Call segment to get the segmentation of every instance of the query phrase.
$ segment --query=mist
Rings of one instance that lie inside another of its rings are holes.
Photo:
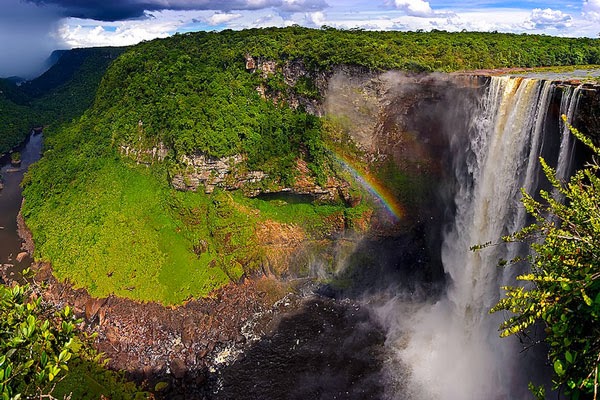
[[[62,16],[59,8],[51,6],[38,6],[17,0],[2,0],[2,10],[0,17],[0,77],[18,76],[25,78],[32,78],[43,72],[46,60],[54,49],[66,48],[56,33]]]

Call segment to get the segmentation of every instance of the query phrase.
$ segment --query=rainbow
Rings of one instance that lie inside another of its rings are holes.
[[[335,152],[331,152],[331,154],[336,161],[347,171],[354,177],[356,181],[374,197],[381,202],[392,218],[398,221],[404,217],[405,212],[402,206],[391,192],[378,180],[367,172],[363,172],[353,165],[354,163],[351,159]]]

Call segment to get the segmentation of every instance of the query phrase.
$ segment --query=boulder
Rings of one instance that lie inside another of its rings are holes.
[[[105,298],[89,298],[86,303],[85,306],[85,316],[88,321],[89,321],[93,320],[102,306],[106,303],[107,299]]]
[[[171,361],[170,366],[171,372],[176,379],[180,379],[184,377],[186,372],[186,368],[185,361],[179,358],[176,358]]]
[[[28,253],[26,252],[20,252],[16,257],[16,261],[18,262],[22,262],[28,255]]]

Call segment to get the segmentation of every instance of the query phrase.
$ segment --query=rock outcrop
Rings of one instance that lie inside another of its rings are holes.
[[[175,189],[197,191],[202,184],[206,193],[212,193],[216,186],[229,190],[241,189],[245,189],[249,190],[248,185],[259,183],[268,176],[262,171],[244,171],[243,167],[244,157],[240,155],[236,155],[229,157],[218,158],[199,153],[191,156],[182,156],[180,161],[187,168],[184,172],[176,174],[172,177],[171,183]]]
[[[285,101],[291,108],[296,109],[301,107],[309,113],[318,116],[323,116],[324,113],[323,104],[321,100],[325,94],[331,72],[314,70],[310,70],[302,60],[291,60],[281,63],[260,57],[255,58],[248,54],[246,56],[246,69],[251,72],[259,73],[265,79],[274,74],[281,73],[284,81],[289,89],[285,93],[279,92],[269,93],[264,85],[257,86],[257,90],[263,98],[276,102]],[[300,82],[307,83],[314,87],[314,92],[312,96],[309,96],[296,90],[297,86]]]
[[[128,145],[120,145],[120,152],[125,156],[134,160],[138,163],[143,164],[152,164],[156,162],[159,162],[164,160],[168,154],[168,150],[163,143],[159,143],[159,144],[148,149],[138,148]]]
[[[249,171],[245,169],[244,157],[240,155],[220,158],[212,157],[200,153],[192,156],[181,156],[181,162],[185,167],[184,171],[173,175],[171,179],[172,186],[179,190],[192,191],[202,190],[206,193],[212,193],[216,186],[229,191],[241,189],[246,195],[253,197],[268,193],[288,193],[311,196],[318,202],[331,202],[340,199],[350,201],[349,186],[347,182],[331,177],[324,186],[318,185],[311,175],[306,162],[300,158],[296,162],[297,177],[293,186],[282,186],[272,182],[267,185],[260,184],[270,177],[262,171]]]

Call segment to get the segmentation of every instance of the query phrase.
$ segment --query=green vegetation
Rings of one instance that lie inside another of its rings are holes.
[[[21,85],[20,90],[28,97],[28,103],[36,116],[36,123],[40,126],[67,122],[82,115],[93,103],[97,89],[104,74],[109,66],[125,49],[120,47],[105,47],[103,48],[95,48],[75,49],[64,52],[55,65],[39,77],[31,81],[26,82]]]
[[[183,156],[198,153],[219,157],[242,154],[245,160],[238,170],[264,170],[269,178],[259,184],[273,189],[291,185],[298,178],[297,159],[304,159],[312,178],[321,184],[333,175],[352,180],[331,158],[330,147],[361,164],[359,151],[335,128],[336,122],[308,115],[302,107],[291,109],[288,102],[294,98],[319,99],[324,88],[318,88],[316,77],[340,64],[351,64],[374,70],[394,68],[421,71],[592,63],[600,63],[600,42],[596,40],[486,33],[408,32],[370,32],[292,27],[185,34],[132,46],[109,66],[92,105],[82,118],[65,127],[46,130],[46,155],[29,173],[24,183],[26,200],[23,213],[35,237],[37,257],[52,262],[57,275],[89,290],[94,296],[118,295],[144,301],[156,300],[166,304],[177,304],[192,296],[204,296],[228,282],[237,280],[261,266],[263,255],[255,230],[256,223],[267,220],[297,224],[313,239],[328,237],[327,221],[341,214],[348,226],[362,229],[370,206],[364,203],[354,211],[342,205],[319,205],[278,200],[248,199],[216,190],[212,195],[176,192],[167,184],[171,176],[190,170],[182,161]],[[59,109],[51,107],[57,97],[67,99],[69,93],[95,92],[88,83],[100,78],[93,66],[103,59],[105,67],[121,49],[95,50],[78,68],[68,81],[55,78],[52,69],[41,81],[24,86],[25,95],[39,99],[30,103],[49,116]],[[410,206],[427,196],[427,177],[415,180],[386,165],[376,171],[380,180],[392,182],[394,193]],[[248,56],[259,66],[266,61],[274,61],[274,71],[246,68]],[[153,148],[162,146],[169,150],[166,159],[160,162],[150,156]],[[284,67],[295,63],[299,76],[284,75]],[[361,199],[358,186],[350,189]],[[129,149],[129,158],[123,155],[123,148]]]
[[[109,157],[110,149],[104,149],[104,156],[95,152],[100,146],[92,141],[81,147],[68,149],[54,144],[57,138],[49,134],[47,138],[48,149],[44,160],[31,169],[27,179],[40,179],[36,186],[25,180],[26,205],[23,212],[36,238],[37,251],[43,258],[52,260],[56,275],[63,279],[69,278],[78,286],[86,286],[93,296],[103,297],[111,293],[141,300],[159,300],[169,304],[179,303],[192,295],[205,295],[229,280],[219,267],[208,267],[215,255],[214,250],[198,256],[192,251],[195,238],[185,229],[186,223],[184,211],[190,208],[210,205],[210,198],[203,198],[204,204],[187,204],[186,193],[171,192],[165,180],[159,180],[145,169],[120,163],[116,155]],[[196,225],[203,231],[198,233],[210,240],[206,222]]]
[[[555,192],[565,199],[564,203],[556,199],[556,195],[543,191],[539,194],[544,202],[539,202],[525,192],[523,202],[530,215],[535,218],[535,223],[504,239],[505,241],[530,242],[534,254],[526,259],[532,268],[529,273],[519,276],[517,280],[527,282],[526,286],[506,287],[506,296],[493,308],[492,312],[505,310],[514,314],[501,325],[501,336],[526,333],[535,323],[543,323],[546,327],[546,341],[549,346],[549,359],[554,368],[554,384],[564,389],[566,394],[572,399],[587,398],[598,391],[600,360],[600,263],[598,258],[600,248],[600,166],[593,164],[577,172],[567,184],[558,181],[554,171],[542,160],[543,169]],[[573,128],[573,133],[591,147],[600,156],[600,150]],[[543,398],[544,391],[536,387],[537,396]]]
[[[35,119],[31,114],[31,110],[26,106],[16,104],[5,97],[0,88],[0,155],[6,153],[11,149],[15,147],[22,142],[30,131],[34,123]]]
[[[35,237],[37,255],[52,261],[56,275],[88,289],[92,295],[100,297],[113,294],[144,301],[159,301],[165,304],[176,304],[194,296],[205,296],[215,289],[259,267],[262,257],[254,232],[256,222],[269,218],[286,222],[291,209],[299,209],[295,215],[314,209],[325,216],[341,208],[316,207],[309,204],[297,205],[276,205],[270,202],[252,200],[218,191],[211,195],[174,191],[168,185],[164,171],[158,166],[152,169],[122,161],[109,146],[101,147],[93,127],[83,124],[47,134],[47,150],[44,159],[31,168],[24,183],[26,200],[23,213]],[[247,207],[258,202],[261,206]],[[316,216],[309,221],[316,224]]]
[[[21,162],[21,153],[19,152],[12,152],[11,155],[11,161],[13,164],[17,164]]]
[[[44,315],[45,311],[40,298],[31,297],[29,286],[15,286],[10,288],[0,284],[0,394],[3,399],[17,399],[31,395],[41,395],[47,392],[40,393],[40,387],[44,387],[55,380],[59,374],[68,369],[67,363],[73,354],[72,348],[75,326],[71,312],[68,307],[53,316]]]

